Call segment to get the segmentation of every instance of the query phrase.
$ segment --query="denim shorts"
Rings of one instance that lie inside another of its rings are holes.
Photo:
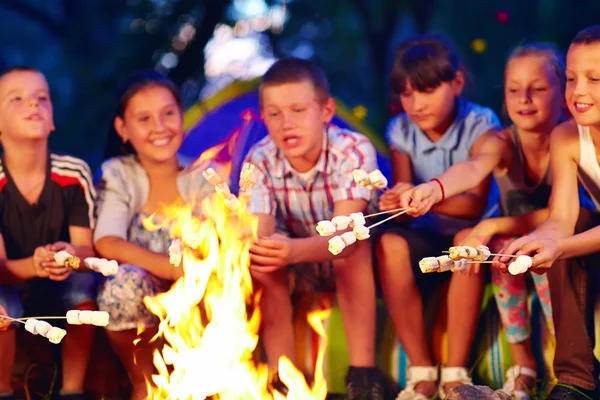
[[[89,302],[96,302],[97,285],[100,277],[97,273],[89,271],[73,272],[65,281],[54,281],[47,279],[35,279],[21,284],[11,285],[0,285],[0,304],[4,306],[9,316],[15,318],[20,318],[24,317],[25,310],[35,309],[36,312],[48,312],[64,314],[69,310]]]

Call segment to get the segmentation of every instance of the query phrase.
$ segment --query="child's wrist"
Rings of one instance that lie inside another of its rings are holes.
[[[440,203],[444,201],[445,199],[445,193],[444,188],[442,183],[439,179],[435,178],[434,178],[429,181],[429,184],[433,185],[435,196],[436,194],[436,203]]]

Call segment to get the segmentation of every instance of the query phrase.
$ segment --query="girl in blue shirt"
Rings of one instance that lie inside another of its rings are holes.
[[[466,193],[453,196],[435,206],[430,214],[392,226],[377,239],[377,255],[382,287],[389,311],[397,333],[412,365],[407,371],[406,388],[398,395],[398,400],[423,400],[435,398],[438,391],[441,398],[445,398],[447,391],[456,386],[471,383],[467,366],[478,319],[484,284],[483,275],[470,271],[458,273],[422,274],[417,265],[421,258],[439,255],[452,245],[454,236],[461,229],[475,225],[479,219],[493,215],[497,207],[497,194],[488,197],[491,181],[490,177]],[[394,96],[400,100],[403,112],[389,123],[387,134],[391,147],[392,175],[395,186],[380,197],[380,209],[387,210],[399,207],[399,195],[415,185],[434,179],[455,163],[467,160],[476,152],[485,138],[501,130],[499,120],[492,110],[469,102],[460,97],[465,84],[466,72],[455,51],[445,38],[437,36],[426,36],[402,44],[397,52],[391,74],[391,84]],[[432,288],[430,284],[450,279],[447,302],[448,306],[448,363],[438,371],[427,343],[421,290]]]

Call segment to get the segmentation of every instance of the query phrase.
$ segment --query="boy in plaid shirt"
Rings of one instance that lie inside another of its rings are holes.
[[[350,368],[346,379],[349,399],[383,399],[383,391],[375,365],[375,287],[369,241],[358,241],[335,257],[328,250],[328,237],[320,237],[315,230],[318,221],[356,212],[364,212],[374,204],[377,196],[374,192],[354,183],[352,171],[360,167],[369,172],[377,169],[376,154],[371,142],[363,135],[329,126],[335,112],[335,101],[330,95],[326,78],[322,70],[309,61],[292,58],[277,61],[263,77],[259,90],[260,107],[269,135],[252,148],[246,160],[256,166],[257,180],[249,205],[251,211],[259,216],[258,240],[250,249],[252,274],[258,287],[262,289],[261,307],[262,313],[261,337],[265,346],[270,368],[275,371],[280,357],[285,355],[295,362],[291,294],[305,289],[328,290],[335,284],[338,302],[342,312],[349,349]],[[280,391],[286,391],[276,375],[273,386]]]

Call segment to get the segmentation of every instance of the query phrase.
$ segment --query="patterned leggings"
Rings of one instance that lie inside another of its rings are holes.
[[[492,268],[492,280],[495,297],[500,315],[506,334],[509,343],[520,343],[528,338],[531,330],[527,299],[526,274],[518,275],[514,276],[508,273],[503,273]],[[530,273],[546,320],[549,331],[554,335],[554,328],[548,279],[546,274],[542,275]],[[509,241],[513,240],[513,238],[495,238],[490,244],[490,248],[492,252],[500,250]]]

